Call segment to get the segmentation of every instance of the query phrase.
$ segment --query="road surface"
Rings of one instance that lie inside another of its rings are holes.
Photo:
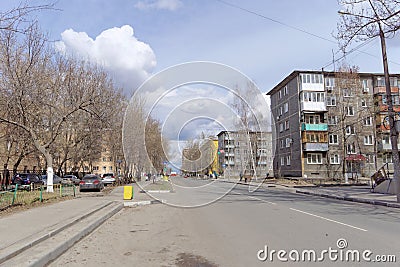
[[[398,209],[295,194],[283,189],[262,187],[258,188],[217,181],[195,180],[178,177],[173,179],[175,193],[153,193],[154,197],[165,200],[166,204],[157,204],[125,209],[116,215],[50,265],[87,266],[228,266],[398,266],[400,260],[399,239],[400,213]],[[380,263],[374,260],[398,261]]]

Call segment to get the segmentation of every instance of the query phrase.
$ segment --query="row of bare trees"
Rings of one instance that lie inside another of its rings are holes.
[[[92,163],[99,160],[101,153],[107,150],[115,164],[125,163],[122,150],[122,139],[121,130],[127,101],[121,89],[115,87],[109,75],[99,66],[57,53],[40,28],[38,22],[29,19],[31,13],[52,7],[48,6],[33,7],[24,5],[0,15],[0,140],[7,148],[3,154],[4,162],[16,170],[23,159],[29,155],[36,157],[39,165],[44,161],[48,176],[48,191],[52,191],[53,166],[59,171],[67,171],[67,163],[74,170],[83,170],[84,166],[89,167],[88,171],[92,171]],[[148,148],[155,162],[162,162],[160,158],[156,158],[159,147],[154,147],[155,142],[160,144],[160,133],[157,121],[151,121],[148,125],[152,147]]]

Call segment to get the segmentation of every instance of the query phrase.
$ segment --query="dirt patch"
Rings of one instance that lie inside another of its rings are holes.
[[[181,267],[217,267],[218,265],[209,261],[205,258],[201,256],[192,254],[190,253],[179,253],[178,256],[175,261],[176,266]]]
[[[151,183],[143,188],[145,189],[143,190],[149,191],[156,190],[165,191],[169,191],[173,190],[171,183],[168,181],[156,181],[155,183]]]

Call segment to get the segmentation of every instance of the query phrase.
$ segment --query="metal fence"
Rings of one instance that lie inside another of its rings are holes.
[[[57,184],[53,185],[53,192],[46,192],[46,186],[41,186],[33,190],[29,188],[18,187],[18,185],[9,190],[5,191],[0,191],[0,211],[16,205],[29,205],[33,203],[41,203],[52,199],[61,198],[69,196],[74,197],[76,196],[77,189],[75,185],[70,185]]]

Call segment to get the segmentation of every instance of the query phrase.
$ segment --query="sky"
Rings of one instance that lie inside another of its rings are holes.
[[[67,53],[102,65],[129,97],[140,88],[143,82],[168,68],[187,62],[198,61],[215,62],[237,70],[250,79],[258,88],[261,94],[267,92],[294,70],[333,70],[338,67],[331,62],[341,56],[334,35],[339,19],[338,12],[340,8],[335,0],[282,0],[278,1],[266,0],[123,0],[31,0],[30,4],[54,3],[54,10],[45,10],[35,14],[43,31],[47,32],[59,53]],[[159,114],[169,113],[182,104],[182,111],[190,97],[206,96],[201,105],[206,106],[203,110],[214,109],[215,118],[204,118],[200,109],[198,123],[190,120],[177,126],[171,122],[164,129],[181,128],[178,139],[185,139],[216,127],[218,116],[232,102],[226,98],[232,91],[205,83],[178,87],[173,93],[166,94],[159,108]],[[346,57],[346,63],[360,67],[360,72],[374,72],[381,73],[383,69],[378,40],[374,40]],[[389,72],[400,72],[400,41],[396,38],[388,41]],[[19,4],[17,0],[1,0],[0,11],[4,12]],[[174,139],[167,130],[165,135]],[[168,120],[159,115],[159,119]]]

